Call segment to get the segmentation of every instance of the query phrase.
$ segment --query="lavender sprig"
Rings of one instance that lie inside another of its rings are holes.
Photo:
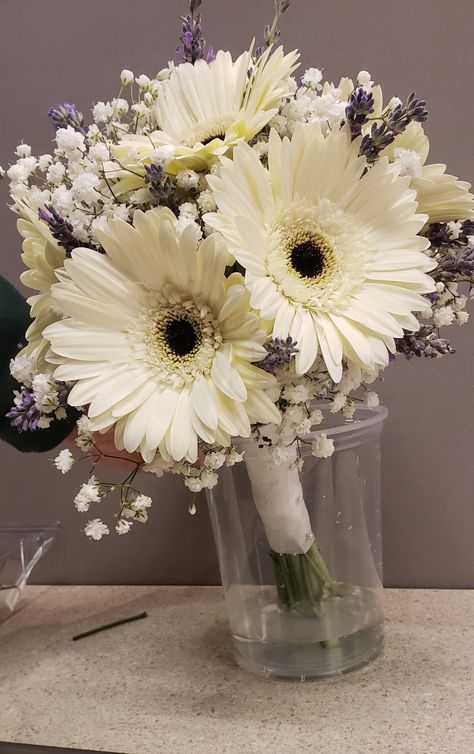
[[[474,247],[465,246],[458,248],[454,247],[440,250],[436,255],[437,267],[429,275],[437,282],[441,282],[445,284],[461,280],[474,281]]]
[[[474,220],[464,220],[461,224],[457,238],[452,238],[452,233],[447,222],[433,223],[429,224],[422,234],[429,239],[432,248],[437,249],[445,247],[458,247],[468,245],[468,237],[474,236]]]
[[[23,388],[21,392],[16,397],[14,406],[5,415],[10,421],[11,426],[15,428],[20,432],[31,431],[35,431],[38,427],[38,423],[41,417],[41,413],[36,405],[34,394],[32,388]]]
[[[162,166],[160,165],[152,164],[145,166],[145,173],[144,180],[150,192],[161,206],[166,206],[173,208],[172,206],[173,186],[170,180],[166,175]]]
[[[410,360],[414,357],[419,357],[436,358],[443,355],[455,353],[455,349],[450,345],[449,341],[443,338],[439,338],[435,327],[431,325],[423,325],[417,333],[406,333],[404,337],[396,340],[397,352],[405,355],[406,359]]]
[[[190,5],[190,12],[185,16],[181,16],[182,26],[182,31],[179,40],[181,44],[177,46],[176,51],[179,63],[183,63],[188,62],[194,64],[196,61],[205,57],[206,39],[202,36],[201,19],[201,15],[196,12],[202,4],[202,0],[191,0]],[[215,57],[212,47],[207,52],[206,58],[207,62],[211,62]]]
[[[70,258],[73,249],[80,247],[84,248],[95,248],[90,244],[76,239],[73,234],[73,226],[59,214],[53,205],[46,205],[38,210],[39,218],[45,222],[49,226],[51,233],[60,246],[64,248],[66,252],[66,256]]]
[[[297,344],[289,335],[285,340],[276,338],[268,343],[264,346],[268,355],[260,362],[258,362],[258,366],[271,374],[275,375],[280,368],[290,363],[291,358],[298,352]]]
[[[366,134],[362,140],[359,152],[359,156],[365,156],[368,163],[374,162],[378,157],[381,151],[394,141],[395,137],[395,134],[389,131],[385,123],[378,125],[374,123],[371,128],[370,134]]]
[[[264,28],[263,36],[264,38],[264,44],[256,48],[255,53],[255,58],[258,59],[266,49],[279,41],[281,36],[281,31],[276,27],[280,18],[287,10],[290,4],[291,0],[275,0],[274,4],[275,6],[275,15],[271,26],[267,24]]]
[[[366,134],[362,140],[359,154],[365,156],[368,162],[371,163],[377,159],[381,151],[394,141],[395,137],[403,132],[411,121],[424,122],[428,116],[425,100],[418,100],[412,92],[409,96],[405,105],[400,104],[386,114],[382,116],[382,123],[378,126],[375,122],[372,126],[370,134]]]
[[[368,92],[362,87],[358,87],[350,94],[349,103],[345,109],[346,118],[350,127],[352,139],[354,139],[361,134],[362,126],[366,124],[369,116],[374,110],[374,100],[372,92]]]
[[[75,104],[64,103],[49,109],[47,114],[52,120],[56,128],[67,128],[67,126],[71,126],[77,131],[85,135],[88,131],[84,125],[84,118],[82,113],[76,108]]]
[[[54,381],[53,385],[53,389],[55,396],[54,408],[48,413],[42,410],[38,406],[34,385],[29,387],[21,386],[21,391],[15,391],[14,405],[5,415],[10,421],[11,426],[17,429],[20,433],[28,431],[34,431],[38,429],[47,428],[54,418],[66,418],[66,412],[68,404],[67,399],[72,386],[62,381]]]

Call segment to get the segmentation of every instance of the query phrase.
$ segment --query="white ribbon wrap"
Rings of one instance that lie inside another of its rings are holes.
[[[278,553],[299,554],[307,552],[314,540],[309,517],[304,498],[298,470],[290,468],[297,458],[296,446],[292,445],[287,450],[290,457],[281,464],[276,464],[268,447],[259,448],[253,440],[239,442],[240,447],[245,450],[245,461],[252,489],[255,504],[263,524],[268,542],[272,550]],[[262,434],[271,438],[276,433],[268,431],[266,427]]]

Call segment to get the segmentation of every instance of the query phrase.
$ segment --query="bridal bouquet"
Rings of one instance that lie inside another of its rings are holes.
[[[315,605],[337,591],[318,551],[304,506],[293,505],[301,496],[302,445],[312,430],[312,455],[330,457],[334,445],[321,428],[322,414],[311,402],[322,398],[350,421],[358,402],[378,405],[373,383],[397,356],[438,358],[454,351],[440,329],[469,320],[465,308],[474,280],[474,202],[468,184],[447,173],[445,164],[430,164],[426,103],[415,96],[386,98],[367,72],[331,84],[318,68],[298,70],[298,53],[279,47],[278,21],[290,0],[276,0],[275,21],[265,29],[263,46],[252,45],[234,60],[229,52],[205,48],[197,0],[192,0],[182,28],[176,61],[152,76],[122,70],[117,97],[94,105],[90,119],[71,104],[60,104],[47,112],[56,130],[53,153],[36,156],[23,142],[16,150],[17,161],[7,170],[26,268],[20,280],[35,292],[29,300],[32,322],[26,333],[26,345],[11,362],[11,373],[19,384],[7,417],[19,432],[41,432],[57,421],[75,421],[74,439],[54,460],[59,471],[67,472],[81,453],[93,461],[93,473],[74,498],[77,510],[88,515],[85,533],[97,541],[113,527],[121,535],[145,520],[152,501],[137,488],[138,471],[179,474],[192,494],[216,485],[220,468],[245,461],[245,447],[258,448],[246,464],[257,502],[266,495],[257,491],[272,483],[272,504],[260,510],[279,577],[280,596],[285,603],[284,567],[286,554],[310,556]],[[97,463],[118,457],[128,470],[122,482],[100,482]],[[101,500],[117,493],[118,507],[114,523],[102,520]]]

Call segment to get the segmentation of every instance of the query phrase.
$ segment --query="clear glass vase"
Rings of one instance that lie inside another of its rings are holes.
[[[380,435],[387,410],[359,405],[351,421],[330,413],[328,405],[318,404],[324,415],[324,422],[299,446],[305,463],[299,472],[294,466],[294,457],[279,465],[274,464],[267,448],[260,448],[252,441],[241,441],[246,460],[222,471],[218,485],[208,492],[209,509],[217,548],[228,617],[233,638],[236,660],[242,667],[260,675],[289,680],[315,680],[348,672],[364,665],[380,653],[383,642],[383,600],[380,489]],[[312,442],[322,431],[334,442],[334,453],[325,459],[312,456]],[[294,553],[287,536],[292,527],[296,531]]]

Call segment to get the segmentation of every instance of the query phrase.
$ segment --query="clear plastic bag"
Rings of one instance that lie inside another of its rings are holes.
[[[49,525],[0,526],[0,612],[5,606],[12,613],[17,605],[33,569],[40,559],[48,550],[58,530],[59,523]]]

